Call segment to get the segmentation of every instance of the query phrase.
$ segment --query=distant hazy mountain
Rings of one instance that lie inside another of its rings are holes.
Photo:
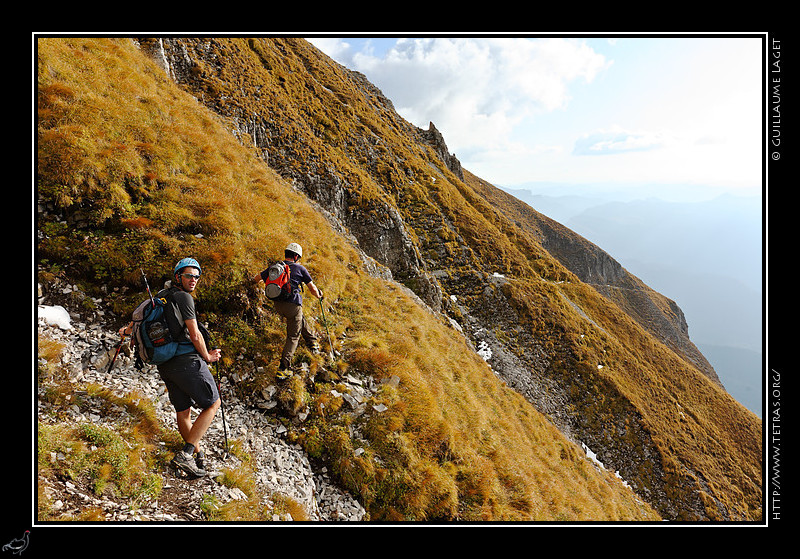
[[[366,76],[341,66],[298,37],[39,38],[37,40],[37,257],[39,282],[67,281],[92,294],[106,294],[114,311],[130,313],[141,300],[144,268],[153,283],[169,278],[169,264],[190,254],[204,264],[199,309],[226,355],[227,386],[253,416],[287,428],[284,435],[368,510],[371,521],[638,521],[656,517],[673,522],[763,520],[763,422],[719,386],[717,374],[689,339],[686,316],[673,299],[652,289],[606,252],[618,239],[611,234],[602,248],[463,168],[432,123],[425,131],[405,121]],[[326,294],[321,316],[308,304],[309,319],[325,326],[324,340],[336,351],[336,366],[300,347],[296,374],[285,383],[276,378],[285,328],[250,279],[252,272],[281,253],[291,239],[306,247],[304,261]],[[677,229],[672,246],[658,238],[647,241],[663,255],[647,262],[704,275],[697,262],[675,264],[668,259],[702,234],[664,219],[664,236]],[[360,403],[342,392],[346,374],[377,393]],[[573,217],[631,219],[627,212],[589,205]],[[628,226],[629,237],[660,230],[651,219]],[[261,393],[273,386],[280,404],[265,410]],[[256,471],[252,471],[257,498],[273,494]],[[265,507],[242,506],[231,514],[270,515]],[[77,298],[64,295],[77,310],[95,312]],[[146,441],[153,449],[165,441],[165,432]],[[77,426],[68,413],[63,433]],[[63,378],[47,369],[39,377]],[[63,478],[60,464],[49,479]],[[128,421],[114,412],[113,422]]]
[[[512,194],[603,248],[632,273],[658,291],[675,300],[684,311],[689,327],[689,336],[701,349],[708,348],[706,356],[731,394],[756,413],[761,414],[762,290],[762,204],[759,198],[721,195],[709,200],[690,202],[665,201],[659,198],[629,199],[616,194],[578,195],[537,194],[529,190],[506,190]]]
[[[760,417],[762,416],[762,405],[763,399],[760,379],[753,379],[753,370],[762,370],[762,353],[739,348],[700,344],[699,348],[709,361],[713,363],[717,371],[723,371],[726,375],[724,381],[726,390],[741,403]]]

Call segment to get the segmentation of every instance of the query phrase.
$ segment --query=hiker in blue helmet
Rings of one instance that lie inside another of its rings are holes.
[[[181,272],[184,268],[193,267],[197,269],[197,275],[199,276],[202,272],[199,262],[193,258],[189,257],[180,260],[176,265],[174,269],[174,276]]]
[[[196,259],[184,258],[174,266],[173,279],[154,297],[164,298],[173,303],[166,306],[167,319],[175,341],[191,343],[195,350],[175,356],[156,367],[168,390],[169,398],[175,410],[178,429],[185,443],[184,448],[177,452],[173,462],[174,466],[195,477],[205,476],[203,457],[199,444],[216,414],[221,402],[215,382],[207,364],[219,360],[222,354],[219,349],[208,350],[205,330],[197,319],[193,294],[201,274],[201,268]],[[191,421],[191,407],[201,409],[199,415]],[[133,325],[129,326],[119,332],[128,335]]]
[[[199,476],[205,475],[199,443],[213,420],[221,403],[215,382],[207,364],[220,360],[221,349],[209,349],[196,315],[193,295],[202,271],[199,263],[194,258],[184,258],[175,265],[172,285],[169,289],[185,325],[184,333],[194,346],[195,351],[184,355],[177,356],[157,368],[168,389],[170,400],[175,408],[178,429],[185,442],[183,450],[178,452],[173,461],[174,465],[192,475]],[[192,423],[191,406],[199,407],[201,411]],[[199,460],[193,460],[195,452]]]
[[[315,285],[307,269],[297,262],[302,258],[303,248],[297,243],[293,242],[288,244],[284,252],[284,263],[288,264],[290,268],[291,293],[286,297],[279,300],[273,300],[276,312],[285,319],[287,324],[286,337],[281,356],[277,375],[279,379],[285,379],[292,376],[291,367],[292,359],[298,345],[301,336],[314,354],[319,352],[318,337],[309,326],[303,315],[303,298],[301,292],[302,286],[306,285],[311,293],[320,300],[323,296],[321,290]],[[251,278],[254,283],[268,280],[268,268]]]

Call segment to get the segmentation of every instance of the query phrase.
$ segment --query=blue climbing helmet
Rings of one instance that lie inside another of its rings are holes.
[[[177,275],[181,270],[187,267],[192,267],[197,268],[198,272],[202,275],[202,271],[199,262],[192,257],[188,257],[180,260],[175,266],[173,275]]]

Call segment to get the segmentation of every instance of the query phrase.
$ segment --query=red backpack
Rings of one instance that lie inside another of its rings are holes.
[[[267,270],[267,277],[265,280],[265,292],[267,297],[274,301],[286,300],[292,295],[292,286],[290,280],[290,275],[291,269],[289,264],[283,261],[272,263]]]

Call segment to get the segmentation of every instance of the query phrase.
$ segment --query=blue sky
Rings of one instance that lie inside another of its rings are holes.
[[[317,47],[345,66],[361,72],[389,97],[400,115],[423,129],[432,120],[465,168],[499,187],[526,188],[536,194],[586,196],[594,203],[659,197],[663,202],[654,205],[610,204],[623,213],[607,216],[612,221],[561,221],[617,257],[624,266],[679,304],[684,310],[693,342],[755,350],[762,347],[762,328],[754,317],[761,313],[762,242],[760,238],[764,115],[761,38],[603,38],[496,39],[484,36],[459,39],[309,38]],[[759,410],[760,368],[733,367],[723,360],[713,364],[724,383],[742,386],[752,408]],[[654,227],[640,224],[639,207],[657,208],[662,214],[648,213]],[[723,193],[759,197],[742,200],[715,197]],[[544,211],[545,199],[537,198],[535,209]],[[575,209],[561,198],[553,206]],[[702,202],[694,205],[665,202]],[[674,230],[663,225],[680,223]]]
[[[423,129],[431,120],[443,134],[449,148],[470,171],[499,186],[511,187],[528,183],[549,183],[636,188],[651,184],[678,185],[700,191],[758,194],[761,189],[762,49],[761,38],[653,38],[637,37],[531,38],[473,37],[455,38],[311,37],[310,41],[340,63],[362,72],[391,99],[400,115]]]

